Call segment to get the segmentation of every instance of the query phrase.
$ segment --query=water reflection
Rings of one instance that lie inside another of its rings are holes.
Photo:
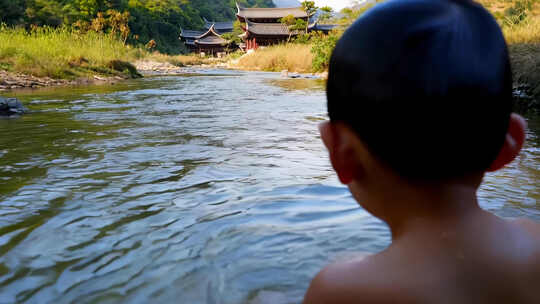
[[[33,113],[18,120],[0,120],[0,127],[5,131],[0,139],[0,303],[29,302],[133,302],[244,303],[263,290],[282,293],[294,303],[299,302],[311,277],[326,263],[346,252],[382,250],[389,243],[389,233],[384,225],[357,207],[347,190],[338,183],[328,163],[316,126],[326,115],[323,83],[311,80],[284,80],[278,74],[210,71],[195,77],[153,77],[112,86],[60,89],[19,93]],[[480,194],[483,206],[503,216],[525,216],[540,220],[538,179],[540,160],[537,119],[531,119],[530,141],[520,159],[501,172],[488,176]]]
[[[289,91],[305,90],[312,91],[322,91],[325,87],[325,81],[321,79],[269,79],[267,82],[275,86],[277,86]]]

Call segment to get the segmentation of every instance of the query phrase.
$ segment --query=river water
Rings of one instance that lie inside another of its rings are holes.
[[[201,74],[146,78],[110,86],[52,89],[16,94],[34,112],[19,119],[0,119],[0,303],[123,303],[247,303],[263,295],[289,299],[283,303],[299,303],[312,277],[327,263],[352,252],[378,252],[389,244],[390,236],[387,227],[358,207],[345,187],[339,184],[331,169],[318,135],[317,124],[326,118],[323,82],[314,80],[281,80],[277,74],[221,71],[208,71]],[[517,161],[502,171],[488,176],[480,192],[482,207],[504,217],[527,217],[540,221],[540,119],[531,117],[527,146]]]

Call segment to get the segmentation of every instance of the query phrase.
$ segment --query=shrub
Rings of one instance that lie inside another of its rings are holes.
[[[311,52],[313,55],[312,67],[315,72],[323,71],[328,69],[331,56],[334,49],[338,41],[342,34],[342,32],[337,31],[333,31],[327,35],[320,34],[312,36],[312,45]]]

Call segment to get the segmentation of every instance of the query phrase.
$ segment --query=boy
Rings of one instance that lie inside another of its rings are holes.
[[[384,251],[371,257],[334,264],[321,271],[313,281],[305,297],[305,304],[339,303],[540,303],[540,230],[536,223],[525,220],[506,221],[480,209],[475,194],[486,172],[500,169],[517,156],[525,140],[525,121],[516,114],[512,114],[512,78],[506,44],[496,21],[478,4],[465,0],[391,0],[372,9],[348,29],[338,44],[331,60],[327,90],[330,121],[321,125],[321,136],[329,152],[331,162],[342,183],[347,185],[362,207],[388,224],[392,234],[392,244]]]

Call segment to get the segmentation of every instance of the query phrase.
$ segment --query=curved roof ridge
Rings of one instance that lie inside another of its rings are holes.
[[[208,36],[208,34],[212,33],[217,36],[220,37],[222,36],[216,32],[215,29],[215,24],[211,24],[213,25],[208,29],[208,31],[198,37],[197,38],[197,39],[201,39],[207,36]]]

